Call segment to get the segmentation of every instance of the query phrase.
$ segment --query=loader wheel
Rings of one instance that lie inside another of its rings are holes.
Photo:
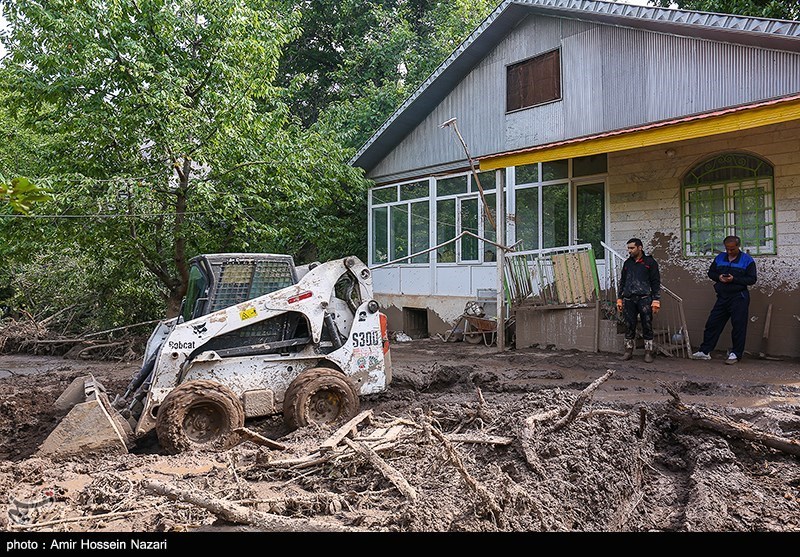
[[[345,422],[355,416],[359,409],[359,399],[357,389],[350,379],[340,372],[329,368],[312,368],[301,373],[292,382],[286,392],[283,405],[285,423],[291,429],[307,426],[311,423],[334,425]]]
[[[233,430],[244,426],[244,409],[238,397],[228,388],[216,382],[204,380],[195,380],[179,385],[168,394],[159,408],[156,419],[156,431],[159,442],[164,449],[172,454],[196,450],[221,450],[229,448]]]

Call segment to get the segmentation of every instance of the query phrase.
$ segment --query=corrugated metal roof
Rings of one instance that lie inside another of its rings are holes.
[[[729,42],[777,50],[800,51],[800,22],[641,6],[594,0],[504,0],[459,46],[382,125],[351,159],[350,164],[369,170],[373,168],[419,124],[454,88],[524,17],[533,14],[574,19],[718,41]]]

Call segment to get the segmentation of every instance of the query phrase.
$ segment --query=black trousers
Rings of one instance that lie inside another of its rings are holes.
[[[652,310],[651,306],[652,300],[652,296],[634,296],[629,298],[623,298],[623,315],[626,326],[626,331],[625,336],[626,340],[634,340],[636,335],[637,320],[641,320],[642,332],[642,336],[644,340],[653,340],[654,336],[652,324]]]
[[[718,296],[716,301],[708,317],[705,327],[703,341],[700,347],[701,351],[708,354],[715,348],[722,332],[729,319],[732,326],[731,338],[732,342],[731,350],[740,360],[744,352],[746,335],[749,318],[749,308],[750,298],[749,291],[744,291],[735,295],[726,297]]]

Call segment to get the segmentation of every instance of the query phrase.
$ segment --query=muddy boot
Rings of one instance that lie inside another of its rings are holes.
[[[647,363],[652,363],[654,360],[654,340],[645,340],[645,352],[644,361]]]
[[[623,361],[626,361],[631,359],[633,355],[634,345],[634,340],[629,340],[625,339],[625,351],[619,359]]]

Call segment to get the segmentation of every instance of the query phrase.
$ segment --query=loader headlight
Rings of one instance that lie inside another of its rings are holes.
[[[370,300],[367,305],[367,308],[370,313],[375,313],[379,310],[379,306],[377,302],[374,300]]]

